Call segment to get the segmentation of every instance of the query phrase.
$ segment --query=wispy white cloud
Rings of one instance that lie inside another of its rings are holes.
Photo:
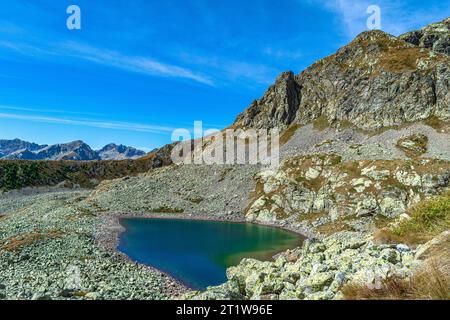
[[[366,9],[371,5],[376,5],[380,7],[381,11],[381,29],[394,35],[399,35],[444,18],[450,14],[450,7],[444,5],[440,6],[426,6],[419,8],[403,0],[396,1],[386,0],[308,0],[310,2],[320,5],[336,14],[346,36],[350,38],[354,37],[359,33],[367,30],[367,19],[369,16]]]
[[[322,1],[327,8],[337,13],[345,30],[345,32],[349,37],[353,37],[359,33],[366,30],[366,23],[367,15],[366,11],[369,5],[366,1],[335,0],[334,0]]]
[[[0,21],[0,33],[3,34],[12,35],[21,34],[24,32],[23,28],[20,27],[15,24],[5,21]]]
[[[185,52],[179,55],[185,61],[190,64],[200,66],[209,70],[214,74],[216,79],[222,83],[225,82],[234,82],[239,81],[243,83],[258,84],[262,84],[266,85],[272,83],[275,77],[280,71],[276,69],[263,64],[253,63],[240,60],[235,60],[227,58],[207,55],[195,54]]]
[[[301,51],[289,50],[284,50],[278,49],[271,47],[267,47],[263,49],[263,53],[268,56],[273,57],[277,59],[284,59],[295,60],[299,59],[303,57],[303,53]]]
[[[22,55],[48,59],[56,56],[61,57],[67,57],[79,59],[135,73],[140,73],[145,75],[172,78],[187,79],[210,86],[214,85],[213,80],[201,74],[186,68],[171,64],[164,63],[150,57],[143,57],[127,55],[114,51],[95,47],[75,42],[67,42],[60,44],[47,44],[37,45],[15,41],[0,41],[0,47],[13,51]]]
[[[150,75],[156,75],[166,77],[191,79],[197,82],[209,85],[213,85],[213,81],[207,77],[198,73],[192,71],[186,68],[160,62],[152,58],[146,57],[140,57],[124,55],[118,52],[96,48],[91,46],[74,42],[65,42],[62,47],[67,54],[78,58],[94,62],[100,64],[106,65],[134,72],[142,73]]]
[[[51,117],[36,115],[29,115],[10,113],[0,113],[0,118],[4,119],[26,121],[43,123],[56,124],[81,126],[106,129],[121,130],[139,132],[143,132],[159,134],[170,134],[175,128],[164,126],[124,122],[104,121],[84,119],[70,119],[58,117]]]
[[[5,105],[0,105],[0,109],[8,110],[23,111],[32,112],[37,113],[35,112],[46,113],[66,114],[79,115],[84,115],[99,116],[102,114],[90,112],[72,111],[55,109],[39,108],[20,107]]]
[[[0,21],[0,32],[17,33],[27,34],[26,41],[22,38],[13,38],[9,37],[0,41],[0,48],[24,56],[51,61],[60,61],[67,58],[82,60],[101,65],[118,69],[124,71],[159,77],[185,79],[211,86],[227,83],[254,84],[271,84],[274,78],[280,71],[270,66],[240,59],[229,58],[222,56],[212,56],[208,53],[193,54],[193,49],[186,53],[175,49],[170,64],[150,56],[129,54],[119,51],[74,41],[57,42],[49,39],[44,40],[37,34],[13,25],[4,25],[3,29]],[[279,50],[272,48],[265,48],[263,55],[270,56],[279,60],[283,59],[296,59],[300,57],[299,53]],[[16,59],[17,55],[8,57]]]
[[[38,57],[44,57],[49,58],[47,57],[52,56],[56,55],[56,52],[49,49],[44,48],[29,44],[16,41],[0,41],[0,47],[13,51],[21,55],[27,56]]]

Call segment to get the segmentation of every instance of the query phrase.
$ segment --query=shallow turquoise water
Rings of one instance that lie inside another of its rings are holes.
[[[204,289],[208,286],[218,285],[226,281],[225,271],[227,267],[238,264],[242,258],[255,258],[268,261],[275,253],[299,246],[303,240],[301,236],[281,229],[245,223],[236,223],[192,220],[154,219],[122,219],[121,223],[127,230],[121,234],[118,249],[129,256],[132,260],[152,266],[169,274],[193,289]]]

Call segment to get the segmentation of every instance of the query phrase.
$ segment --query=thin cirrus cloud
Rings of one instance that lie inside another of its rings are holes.
[[[155,76],[159,76],[175,78],[181,78],[193,80],[200,83],[213,86],[213,82],[210,78],[192,71],[186,68],[160,62],[154,59],[146,57],[142,57],[128,56],[114,51],[99,49],[91,46],[73,42],[65,42],[62,46],[67,55],[96,63],[110,66],[129,71],[138,73],[142,73]]]
[[[186,79],[210,86],[214,85],[213,80],[206,76],[186,68],[171,64],[164,63],[150,57],[142,57],[126,55],[110,50],[97,48],[92,46],[71,41],[56,45],[51,44],[38,46],[33,44],[14,41],[0,41],[0,47],[19,54],[36,58],[42,58],[47,59],[54,56],[75,58],[119,69],[130,72],[153,76],[172,78]]]
[[[170,134],[176,128],[155,125],[141,124],[126,122],[101,121],[85,119],[70,119],[57,117],[53,117],[34,115],[27,115],[11,113],[0,113],[0,119],[18,120],[25,121],[44,123],[69,125],[91,127],[95,128],[110,129],[149,133],[160,134]]]
[[[167,63],[150,56],[142,56],[127,54],[119,51],[93,46],[87,43],[72,41],[57,42],[51,41],[41,41],[36,35],[25,41],[11,38],[0,41],[0,47],[9,52],[38,59],[50,61],[56,59],[76,59],[121,70],[127,72],[143,74],[149,76],[191,80],[201,84],[214,87],[218,85],[238,82],[244,84],[270,84],[278,72],[275,68],[263,64],[259,64],[238,59],[228,59],[224,57],[215,57],[207,53],[199,55],[180,53],[175,57],[180,63]],[[269,49],[263,54],[280,58],[299,58],[289,53]],[[0,27],[0,34],[4,33]]]
[[[38,108],[20,107],[5,105],[0,105],[0,109],[2,109],[18,111],[35,112],[48,113],[65,114],[80,115],[101,116],[103,114],[91,112],[71,111],[55,109]]]
[[[450,14],[450,8],[444,4],[437,6],[428,7],[426,10],[418,8],[403,0],[396,1],[384,0],[380,0],[375,2],[371,0],[362,0],[358,1],[350,0],[307,0],[311,3],[318,4],[330,11],[336,14],[345,34],[349,38],[353,38],[359,33],[367,30],[367,19],[370,15],[367,11],[368,7],[372,5],[376,5],[380,7],[381,13],[381,29],[387,32],[397,36],[401,34],[439,20],[438,16],[444,18]]]
[[[216,79],[219,79],[221,84],[233,82],[237,82],[248,85],[261,84],[266,85],[271,84],[276,76],[280,71],[276,69],[262,64],[252,63],[240,60],[232,59],[204,54],[196,54],[185,52],[181,52],[179,56],[186,63],[208,69],[215,74]]]

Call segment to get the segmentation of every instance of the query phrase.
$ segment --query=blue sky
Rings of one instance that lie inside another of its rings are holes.
[[[359,33],[366,30],[367,7],[372,4],[379,5],[382,11],[382,30],[397,35],[450,16],[450,7],[447,1],[414,1],[287,0],[279,1],[253,0],[186,0],[182,1],[130,0],[7,0],[0,3],[0,138],[17,138],[48,144],[82,139],[96,148],[114,142],[150,149],[170,142],[171,131],[176,128],[192,128],[194,120],[202,120],[206,128],[223,128],[230,124],[241,111],[262,94],[281,71],[291,70],[298,73],[315,61],[333,53]],[[74,3],[81,8],[81,30],[68,30],[66,26],[66,8]]]

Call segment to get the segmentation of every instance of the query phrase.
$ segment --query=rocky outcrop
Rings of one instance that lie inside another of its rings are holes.
[[[408,156],[413,157],[417,157],[422,155],[427,152],[428,138],[426,135],[420,134],[416,134],[405,138],[400,139],[398,142],[397,146],[407,154]]]
[[[321,240],[306,240],[302,248],[288,251],[280,255],[275,261],[263,262],[251,259],[244,259],[238,266],[229,268],[227,272],[228,281],[221,286],[208,288],[204,293],[194,292],[184,296],[189,299],[212,300],[220,299],[283,300],[296,300],[300,299],[309,300],[337,299],[341,298],[340,290],[344,284],[351,281],[361,283],[375,287],[380,286],[382,280],[394,276],[400,278],[406,278],[410,273],[411,267],[415,264],[414,257],[414,251],[404,245],[375,245],[369,236],[359,233],[347,232],[337,234]]]
[[[236,119],[234,127],[272,128],[277,127],[283,129],[293,124],[305,124],[316,121],[324,125],[350,125],[369,130],[423,120],[433,116],[445,120],[450,120],[450,57],[406,42],[380,31],[369,31],[361,34],[353,41],[333,55],[319,61],[296,76],[288,72],[282,74],[261,99],[257,100]]]
[[[437,23],[431,24],[421,29],[416,31],[412,31],[402,35],[398,38],[413,44],[421,47],[430,49],[436,52],[445,54],[450,55],[450,18],[449,18]]]
[[[450,162],[426,159],[416,160],[385,160],[341,162],[341,157],[336,155],[312,155],[287,159],[277,170],[269,169],[256,175],[257,185],[253,194],[253,199],[246,212],[247,221],[280,222],[294,226],[298,229],[311,230],[317,234],[329,234],[345,230],[369,231],[377,219],[393,219],[405,215],[410,208],[422,200],[442,192],[448,188],[450,179]]]
[[[291,72],[285,72],[278,77],[274,85],[269,88],[262,98],[253,102],[246,111],[241,114],[237,119],[234,124],[235,127],[251,127],[262,128],[266,127],[271,128],[283,125],[287,125],[293,122],[300,103],[300,87],[296,80],[295,75]]]

